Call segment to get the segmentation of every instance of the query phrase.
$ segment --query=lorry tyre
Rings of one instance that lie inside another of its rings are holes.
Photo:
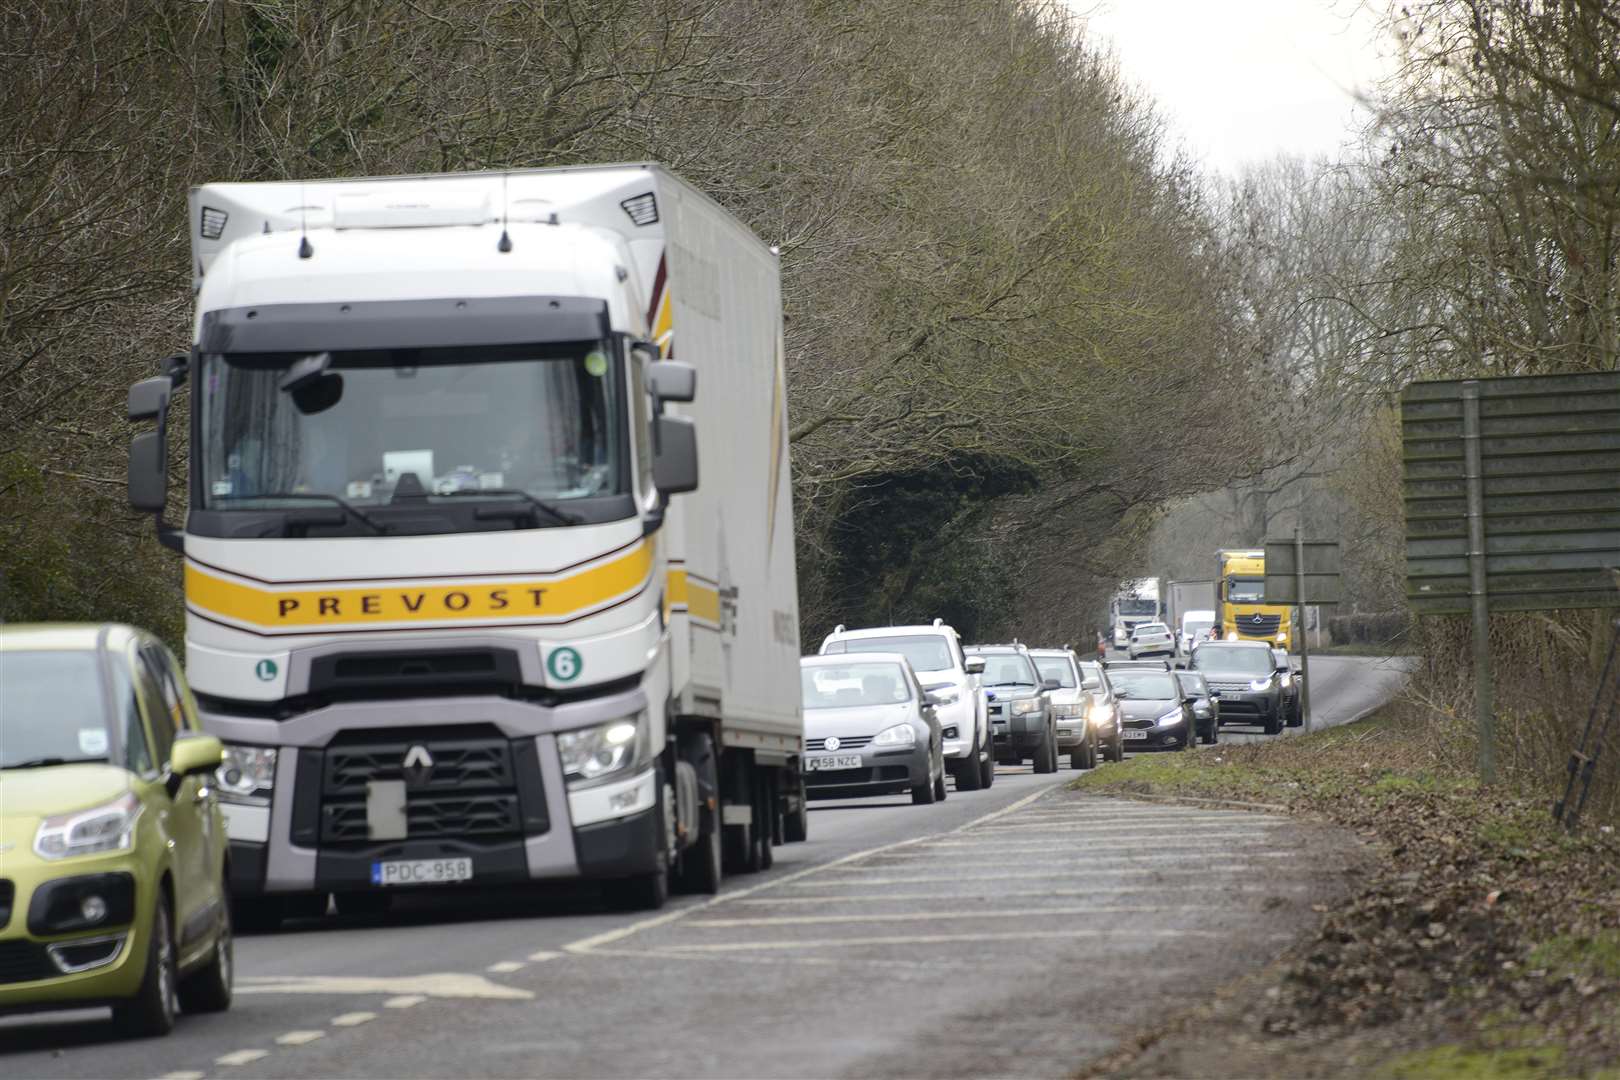
[[[234,952],[231,920],[229,904],[222,908],[221,919],[212,953],[207,963],[179,983],[178,997],[182,1010],[188,1014],[226,1011],[232,1003],[234,972]]]
[[[774,774],[771,770],[759,769],[756,773],[757,782],[754,813],[755,821],[753,830],[757,852],[755,860],[759,870],[769,870],[774,863],[773,842],[777,829],[775,818],[777,805],[773,780]]]
[[[655,786],[657,793],[652,813],[658,825],[654,869],[649,872],[604,882],[603,889],[605,896],[613,906],[629,911],[658,910],[664,906],[670,895],[669,854],[673,837],[670,822],[664,802],[664,785],[660,776]]]
[[[1034,757],[1033,770],[1035,774],[1049,774],[1057,771],[1057,756],[1055,742],[1055,736],[1051,728],[1048,728],[1041,744]]]
[[[161,892],[156,900],[143,978],[135,997],[114,1006],[113,1017],[115,1025],[126,1034],[139,1037],[167,1035],[173,1028],[179,1007],[177,983],[177,962],[167,901]]]
[[[233,925],[251,933],[271,933],[279,929],[285,915],[282,898],[278,896],[256,896],[252,897],[235,897],[231,901]]]
[[[681,854],[676,884],[680,892],[702,895],[714,895],[718,893],[723,879],[721,833],[713,812],[703,808],[699,816],[699,839]]]
[[[802,776],[797,782],[797,799],[796,808],[786,812],[784,816],[784,840],[790,843],[806,841],[808,832],[808,814],[806,788]]]

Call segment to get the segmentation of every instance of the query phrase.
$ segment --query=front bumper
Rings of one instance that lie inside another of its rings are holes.
[[[834,753],[808,753],[803,756],[807,796],[817,798],[900,792],[922,785],[931,779],[930,751],[925,742],[909,749],[879,749],[872,747]],[[861,766],[838,769],[817,769],[812,766],[814,760],[859,755]]]
[[[973,696],[964,694],[956,703],[937,710],[937,718],[942,731],[955,727],[958,733],[956,738],[941,739],[942,755],[947,761],[973,758],[977,741],[977,714]]]
[[[8,869],[3,880],[13,887],[9,918],[0,922],[0,1015],[110,1003],[131,997],[138,991],[145,969],[150,926],[157,895],[155,874],[144,870],[133,850],[98,856],[81,856],[49,864],[30,862]],[[42,923],[53,897],[71,899],[85,878],[108,898],[108,916],[99,923],[55,933]]]
[[[1220,698],[1219,721],[1222,725],[1234,723],[1250,724],[1263,722],[1278,715],[1282,705],[1281,691],[1245,692],[1222,690]]]
[[[1186,745],[1191,737],[1185,719],[1169,724],[1147,727],[1141,726],[1141,722],[1126,721],[1124,729],[1124,744],[1127,749],[1173,749]],[[1145,737],[1132,735],[1133,731],[1145,732]]]

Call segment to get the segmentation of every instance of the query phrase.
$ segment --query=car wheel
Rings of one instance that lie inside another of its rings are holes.
[[[983,781],[982,763],[983,746],[977,742],[970,756],[955,763],[954,778],[958,792],[980,790],[984,785]]]
[[[1049,774],[1057,771],[1057,755],[1055,741],[1055,735],[1052,729],[1048,728],[1045,737],[1034,758],[1034,772],[1038,774]]]
[[[135,997],[113,1007],[114,1024],[129,1036],[143,1037],[167,1035],[173,1029],[178,1010],[177,967],[170,916],[166,900],[161,894],[156,899],[144,976]]]
[[[1113,761],[1122,763],[1125,751],[1123,737],[1123,733],[1117,733],[1114,739],[1114,752]]]
[[[912,801],[914,805],[932,805],[936,800],[936,793],[933,781],[925,778],[924,782],[911,788]]]
[[[978,765],[982,789],[989,789],[994,781],[996,764],[993,751],[990,742],[990,737],[987,732],[986,740],[981,758]]]
[[[1069,764],[1071,768],[1076,771],[1081,771],[1085,769],[1084,756],[1079,750],[1070,751],[1069,758]]]
[[[230,910],[227,903],[223,908],[212,956],[202,968],[182,981],[178,987],[178,1001],[186,1013],[223,1012],[232,1004],[234,973],[234,949]]]
[[[390,893],[378,890],[342,892],[333,894],[333,902],[339,915],[349,917],[375,917],[386,913],[391,909],[394,897]]]
[[[1208,725],[1200,734],[1200,742],[1206,745],[1213,745],[1216,741],[1216,725],[1212,718]]]
[[[1266,735],[1276,735],[1281,733],[1284,725],[1280,707],[1273,709],[1264,722],[1263,730]]]
[[[947,794],[943,762],[941,762],[940,770],[934,783],[934,788],[936,801],[945,801]]]

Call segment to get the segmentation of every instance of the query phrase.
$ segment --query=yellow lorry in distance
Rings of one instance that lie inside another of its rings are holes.
[[[1216,587],[1216,623],[1221,639],[1261,640],[1286,649],[1292,642],[1292,605],[1266,603],[1264,588],[1264,551],[1256,549],[1222,549],[1217,552],[1219,566]]]

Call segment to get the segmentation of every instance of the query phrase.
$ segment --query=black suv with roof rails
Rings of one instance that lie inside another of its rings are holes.
[[[1194,652],[1189,662],[1189,668],[1204,675],[1211,689],[1220,693],[1220,720],[1221,724],[1240,723],[1260,724],[1266,734],[1280,734],[1286,720],[1285,691],[1269,643],[1262,641],[1212,641],[1203,644]]]

